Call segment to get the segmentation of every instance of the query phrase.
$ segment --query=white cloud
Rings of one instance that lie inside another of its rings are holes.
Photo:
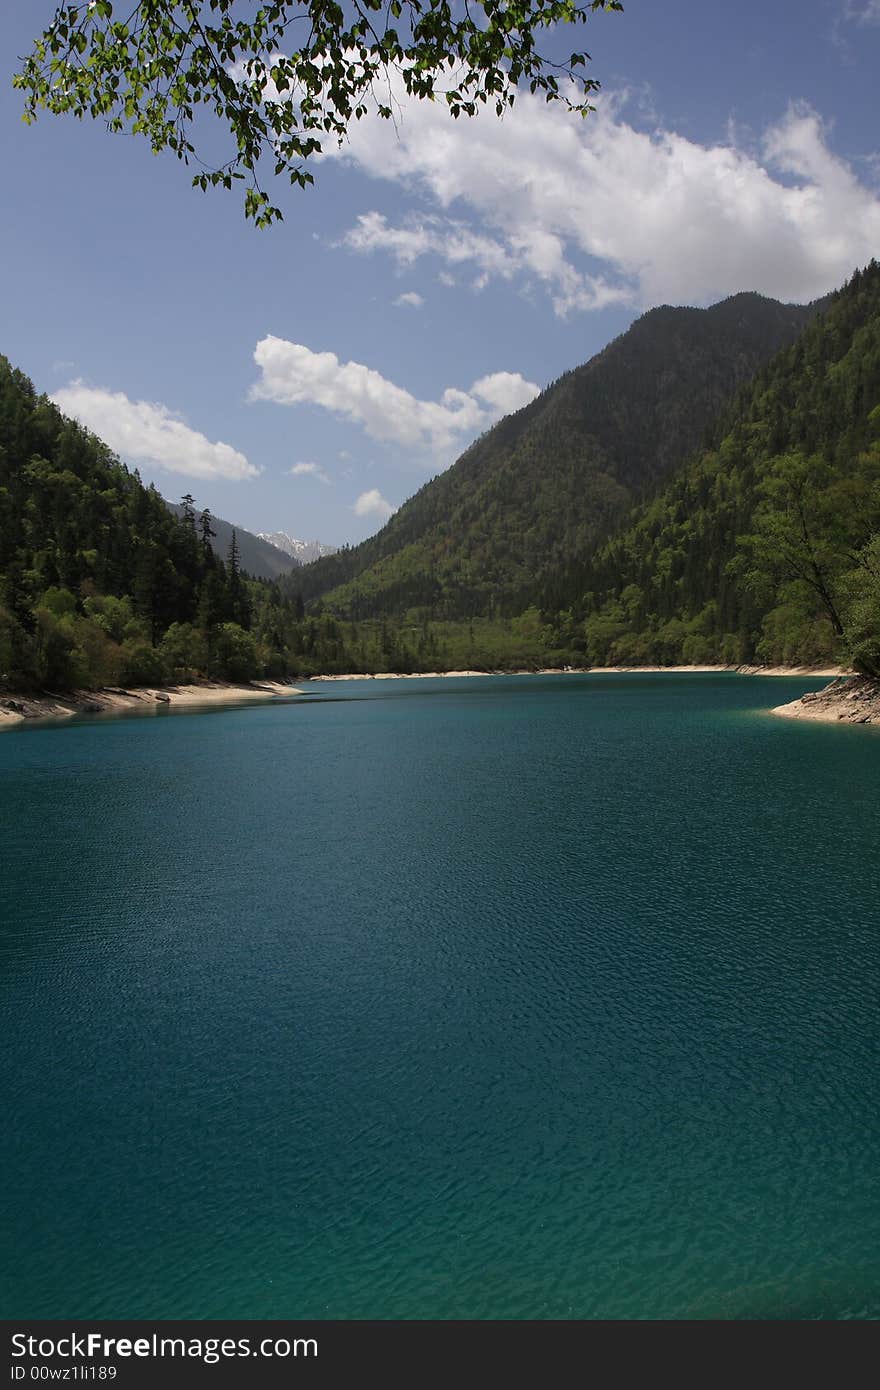
[[[586,277],[578,274],[565,260],[561,237],[534,229],[511,235],[506,242],[477,232],[460,221],[434,215],[412,216],[403,226],[391,227],[383,214],[373,211],[358,217],[356,225],[345,234],[341,244],[361,253],[383,251],[391,255],[402,269],[425,255],[434,255],[457,269],[469,268],[475,273],[470,286],[479,292],[494,278],[510,280],[519,275],[533,273],[555,290],[555,301],[558,312],[565,313],[571,308],[600,308],[609,303],[631,300],[629,287],[612,287],[602,276]],[[448,272],[440,272],[439,280],[446,285],[455,285],[455,278]]]
[[[374,211],[359,216],[356,225],[345,234],[342,243],[357,251],[366,252],[381,250],[389,252],[401,267],[409,266],[426,254],[440,255],[448,264],[457,266],[472,263],[485,275],[498,275],[509,278],[516,268],[516,262],[508,249],[496,239],[475,232],[464,223],[435,216],[415,217],[402,227],[390,227],[383,215]]]
[[[476,381],[470,388],[471,394],[486,403],[490,415],[494,419],[498,419],[519,409],[536,397],[539,393],[539,388],[533,383],[525,382],[521,375],[502,371],[488,375]]]
[[[286,405],[312,404],[359,423],[374,440],[446,455],[503,416],[533,400],[540,388],[516,373],[500,372],[483,377],[466,391],[449,386],[438,401],[423,401],[360,362],[341,362],[333,352],[315,352],[306,346],[268,335],[258,342],[253,356],[262,376],[251,389],[251,399],[267,400]]]
[[[331,479],[317,463],[313,462],[298,462],[289,469],[290,475],[296,477],[308,476],[316,479],[327,485],[331,485]]]
[[[134,464],[148,464],[167,471],[199,479],[220,479],[237,480],[256,477],[260,470],[249,462],[245,455],[223,442],[212,442],[203,434],[191,428],[162,404],[143,401],[132,401],[123,393],[89,387],[80,381],[76,381],[54,394],[51,399],[67,415],[73,417],[99,437],[124,459]]]
[[[383,497],[378,489],[371,489],[360,494],[353,505],[353,510],[358,517],[380,517],[383,521],[388,519],[397,509]]]
[[[359,122],[343,149],[325,156],[349,161],[374,178],[397,183],[421,195],[427,210],[393,226],[381,211],[364,212],[343,239],[347,246],[362,253],[384,251],[404,268],[424,257],[436,257],[445,271],[469,268],[478,287],[491,278],[542,283],[559,314],[625,301],[639,307],[665,302],[704,303],[743,289],[754,289],[785,300],[806,300],[827,292],[875,254],[880,241],[880,199],[831,148],[820,115],[805,105],[792,106],[755,149],[741,145],[732,129],[722,143],[703,146],[668,129],[639,130],[624,119],[622,102],[603,97],[600,109],[582,122],[560,107],[524,93],[502,121],[485,113],[467,121],[452,122],[440,103],[416,102],[397,92],[401,107],[396,129],[376,118]]]
[[[424,304],[424,298],[418,293],[414,291],[410,291],[400,294],[393,302],[395,307],[411,307],[416,309],[421,308]]]
[[[853,3],[853,0],[846,0],[844,15],[846,19],[862,24],[880,24],[880,0],[868,0],[864,3]]]

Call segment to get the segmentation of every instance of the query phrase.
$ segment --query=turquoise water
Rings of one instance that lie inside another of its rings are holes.
[[[4,1038],[0,1204],[5,1253],[0,1311],[6,1317],[880,1317],[880,1072],[878,1066],[880,731],[773,720],[761,711],[823,683],[723,676],[630,675],[327,684],[297,703],[16,731],[0,736],[0,958]]]

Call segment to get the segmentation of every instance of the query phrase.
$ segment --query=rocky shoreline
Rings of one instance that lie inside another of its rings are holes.
[[[856,724],[880,724],[880,679],[856,675],[840,677],[818,692],[811,692],[790,703],[775,708],[772,712],[785,718]]]
[[[0,728],[13,727],[25,721],[69,718],[80,714],[157,713],[164,707],[196,706],[266,699],[303,693],[299,689],[284,682],[268,681],[231,683],[206,681],[182,685],[127,689],[116,687],[59,693],[43,692],[28,694],[0,692]]]

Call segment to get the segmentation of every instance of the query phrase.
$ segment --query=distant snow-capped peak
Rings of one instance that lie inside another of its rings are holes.
[[[324,556],[335,554],[339,548],[316,540],[305,541],[292,537],[282,531],[271,533],[258,533],[260,538],[296,559],[302,564],[306,564]]]

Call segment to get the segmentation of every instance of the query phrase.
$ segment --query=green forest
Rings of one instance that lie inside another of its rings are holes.
[[[144,486],[96,437],[65,417],[22,374],[0,358],[0,684],[11,690],[63,690],[188,680],[198,676],[235,680],[344,669],[350,659],[339,623],[331,618],[305,618],[301,600],[282,597],[275,584],[251,579],[242,572],[234,536],[224,557],[215,554],[210,514],[195,512],[191,497],[183,498],[182,517],[175,516],[155,488]],[[364,661],[381,660],[382,630],[365,635]]]
[[[868,674],[880,674],[880,266],[874,262],[854,278],[793,345],[767,365],[726,414],[713,447],[700,453],[595,553],[557,574],[541,596],[542,609],[556,618],[560,640],[572,634],[587,664],[757,663],[776,664],[851,663]]]
[[[372,540],[270,582],[245,574],[235,538],[218,554],[211,516],[186,495],[177,513],[93,435],[67,418],[18,371],[0,358],[0,685],[11,690],[64,690],[186,681],[198,677],[239,680],[335,673],[693,663],[850,663],[870,674],[880,674],[880,266],[875,261],[820,307],[780,306],[754,295],[737,296],[712,310],[653,310],[617,342],[476,442],[455,467],[430,483]]]

